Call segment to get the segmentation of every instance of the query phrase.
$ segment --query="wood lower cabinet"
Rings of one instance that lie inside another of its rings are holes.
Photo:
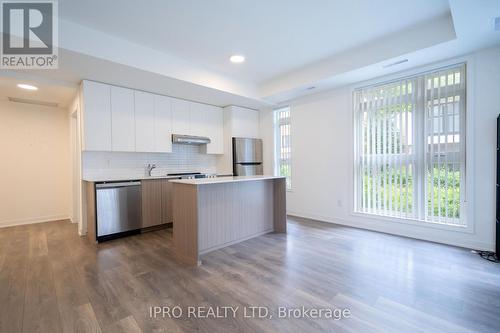
[[[83,204],[85,211],[85,215],[87,227],[87,238],[92,244],[97,242],[96,214],[97,216],[96,209],[96,202],[95,183],[93,182],[83,181],[83,186],[85,193],[85,198]]]
[[[144,180],[141,182],[142,186],[142,227],[145,228],[156,226],[163,224],[170,223],[173,221],[172,205],[172,184],[167,181],[169,180],[161,179],[156,179],[154,180]]]
[[[142,190],[142,227],[145,228],[162,224],[162,212],[161,207],[162,203],[161,182],[160,180],[141,180]]]

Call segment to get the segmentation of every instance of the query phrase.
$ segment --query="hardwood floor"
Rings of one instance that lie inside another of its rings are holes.
[[[500,265],[486,261],[464,249],[317,222],[289,219],[288,234],[269,234],[202,256],[203,266],[192,268],[180,265],[173,260],[171,231],[161,230],[92,246],[77,235],[77,225],[62,221],[0,229],[0,332],[10,332],[300,332],[498,332],[500,325]],[[314,308],[345,307],[350,309],[352,317],[336,321],[329,319],[247,319],[240,313],[234,318],[221,319],[165,318],[149,318],[150,306],[191,306],[267,306],[275,314],[278,306]]]

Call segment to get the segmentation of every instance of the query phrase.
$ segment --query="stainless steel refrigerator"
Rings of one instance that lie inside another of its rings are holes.
[[[262,149],[262,139],[244,138],[233,138],[232,145],[233,143],[233,173],[235,176],[258,175],[263,175]]]

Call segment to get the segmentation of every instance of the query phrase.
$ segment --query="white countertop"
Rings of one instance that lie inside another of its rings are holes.
[[[275,179],[284,179],[285,177],[280,176],[260,175],[258,176],[231,176],[212,178],[187,179],[178,179],[170,180],[170,182],[175,183],[193,185],[202,185],[211,184],[228,183],[250,181],[266,180]]]
[[[178,176],[138,176],[140,177],[135,176],[135,177],[131,176],[127,176],[105,177],[101,177],[97,176],[99,177],[85,177],[84,176],[83,181],[92,182],[106,182],[123,181],[144,180],[165,179],[177,179],[180,177]]]

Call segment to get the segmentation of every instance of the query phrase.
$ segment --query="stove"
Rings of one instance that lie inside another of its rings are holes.
[[[203,174],[199,172],[190,172],[186,173],[173,173],[167,174],[167,176],[172,177],[178,177],[181,179],[190,179],[209,178],[215,178],[218,176],[215,174]]]

